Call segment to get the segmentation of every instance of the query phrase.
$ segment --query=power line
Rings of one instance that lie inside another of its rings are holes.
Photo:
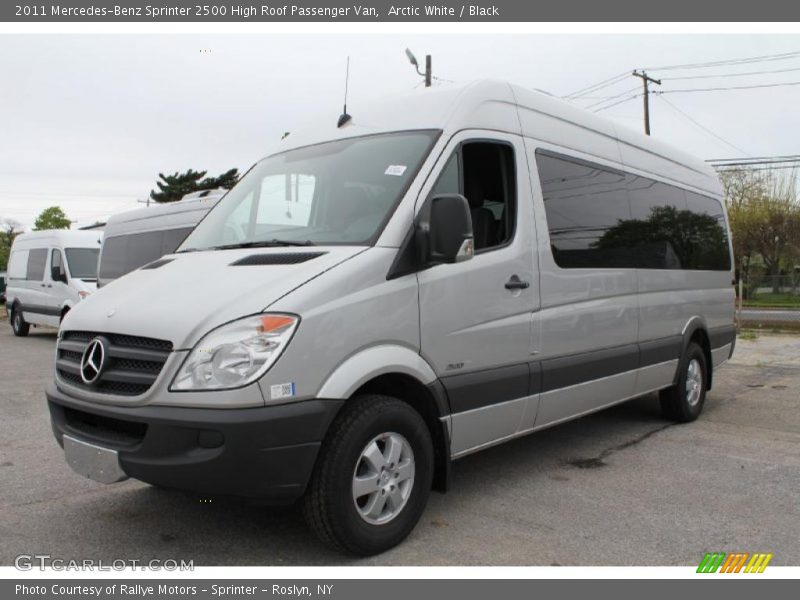
[[[691,80],[721,78],[747,76],[754,76],[768,74],[775,74],[800,71],[800,67],[786,69],[770,70],[755,71],[736,73],[727,73],[704,75],[669,77],[662,77],[662,80],[667,81]]]
[[[800,170],[800,165],[794,164],[795,165],[773,166],[752,168],[748,168],[747,171],[768,171],[789,169],[796,170]],[[738,171],[743,169],[737,168],[722,168],[722,166],[712,165],[716,170],[720,172],[733,171]]]
[[[788,60],[794,58],[800,57],[800,51],[794,51],[785,53],[705,62],[674,65],[669,65],[658,67],[651,67],[645,70],[658,71],[704,68],[724,66],[730,66],[763,62],[771,62],[781,60]],[[615,84],[625,79],[628,75],[629,71],[624,72],[573,92],[561,97],[565,99],[577,99],[591,93]]]
[[[745,161],[736,162],[718,163],[711,163],[720,167],[743,166],[753,166],[776,164],[786,164],[784,163],[800,164],[800,159],[784,159],[780,160],[773,160]]]
[[[762,62],[770,62],[795,58],[800,56],[800,51],[794,51],[785,53],[742,58],[697,63],[693,63],[655,67],[649,67],[648,70],[655,71],[676,70],[702,68],[707,68],[717,66],[724,66],[742,64],[748,64]]]
[[[793,155],[760,156],[756,157],[742,158],[738,157],[734,158],[709,159],[705,162],[728,162],[732,161],[734,162],[745,161],[749,162],[758,161],[769,161],[779,159],[800,160],[800,154]]]
[[[748,153],[725,139],[700,123],[689,115],[667,100],[666,98],[660,97],[661,100],[689,121],[699,128],[731,148],[748,156]]]
[[[613,85],[627,77],[629,72],[625,70],[625,72],[592,85],[588,86],[562,97],[565,99],[574,99],[585,95],[606,87]]]
[[[611,104],[594,110],[593,112],[598,113],[618,105],[629,101],[637,98],[643,94],[635,94],[628,97],[618,101]]]
[[[788,82],[767,84],[761,84],[741,86],[715,87],[707,88],[695,88],[671,90],[664,90],[652,93],[658,94],[681,93],[703,92],[716,91],[727,91],[748,89],[769,88],[800,85],[800,81],[796,81],[792,82]]]
[[[608,101],[616,99],[636,91],[639,89],[639,85],[635,87],[627,90],[618,94],[602,98],[600,101],[593,103],[585,107],[587,109],[591,109],[604,103]],[[586,96],[584,99],[588,99]]]

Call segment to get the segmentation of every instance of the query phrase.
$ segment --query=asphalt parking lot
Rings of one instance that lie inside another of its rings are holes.
[[[358,561],[329,552],[314,538],[295,509],[274,510],[223,497],[206,503],[194,495],[157,489],[131,480],[108,487],[79,477],[68,468],[51,433],[43,391],[51,377],[55,332],[32,329],[29,338],[14,338],[6,320],[0,320],[0,330],[0,564],[10,565],[17,554],[45,554],[64,559],[163,559],[193,560],[195,565],[307,565],[330,564],[435,565],[697,565],[705,551],[773,552],[775,565],[800,565],[800,336],[763,335],[755,340],[739,340],[734,360],[720,370],[701,419],[689,425],[672,425],[660,419],[656,397],[650,396],[456,461],[451,491],[444,495],[434,493],[419,526],[404,544],[380,556]]]

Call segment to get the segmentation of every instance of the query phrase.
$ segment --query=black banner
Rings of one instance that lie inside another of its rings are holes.
[[[84,580],[72,579],[50,580],[46,579],[6,580],[0,582],[0,597],[5,599],[56,600],[84,600],[88,599],[117,600],[137,598],[141,600],[175,600],[179,598],[195,598],[199,600],[266,600],[304,598],[315,600],[407,600],[411,598],[452,598],[460,600],[495,598],[514,598],[555,597],[605,599],[647,598],[651,600],[665,600],[716,597],[734,600],[755,597],[793,597],[796,590],[796,581],[769,578],[758,581],[734,576],[711,575],[697,576],[706,580],[699,586],[697,580],[426,580],[405,579],[385,580],[378,579],[284,580],[221,580],[177,579],[135,580],[113,579]]]
[[[783,22],[800,20],[800,3],[783,0],[765,0],[755,3],[738,0],[679,0],[643,2],[639,0],[570,0],[555,2],[547,0],[530,1],[516,0],[474,0],[470,2],[447,0],[428,2],[417,0],[369,0],[362,2],[307,0],[284,2],[197,0],[51,0],[0,2],[0,21],[35,22],[375,22],[710,22]]]

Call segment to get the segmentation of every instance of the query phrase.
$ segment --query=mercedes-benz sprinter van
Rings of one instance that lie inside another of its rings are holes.
[[[224,194],[227,190],[215,189],[192,193],[177,201],[129,211],[111,216],[108,220],[104,230],[104,236],[99,261],[97,286],[99,288],[132,271],[165,255],[174,252],[196,225]]]
[[[96,290],[97,268],[102,232],[94,231],[46,230],[20,234],[14,239],[9,257],[6,307],[14,334],[18,336],[27,336],[31,325],[44,325],[58,327],[66,314],[80,302]]]
[[[732,354],[735,339],[731,249],[721,187],[713,171],[702,161],[549,96],[502,82],[479,82],[462,87],[421,91],[353,111],[352,120],[329,117],[284,139],[276,151],[255,165],[198,225],[176,252],[145,266],[99,292],[70,312],[60,330],[54,382],[47,391],[54,431],[73,470],[107,484],[130,477],[159,486],[288,502],[301,500],[311,527],[332,547],[362,555],[380,552],[404,540],[421,516],[431,489],[446,490],[451,460],[651,392],[659,392],[665,418],[686,422],[698,418],[718,367]]]

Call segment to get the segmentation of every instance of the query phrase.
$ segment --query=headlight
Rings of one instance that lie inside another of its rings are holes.
[[[174,391],[230,389],[247,385],[262,376],[277,359],[291,338],[300,319],[296,316],[265,313],[244,318],[222,326],[205,335],[189,354],[173,381],[170,389]]]

